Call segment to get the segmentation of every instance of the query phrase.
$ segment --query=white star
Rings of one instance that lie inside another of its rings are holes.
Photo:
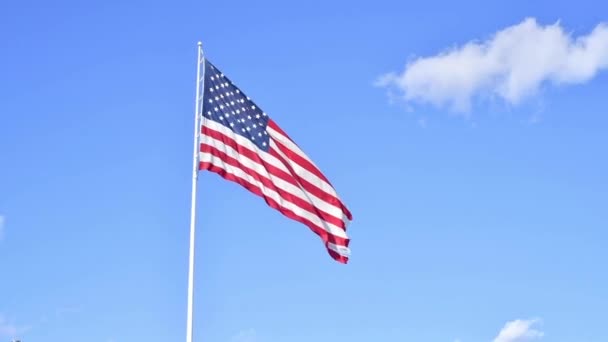
[[[209,91],[212,92],[215,90],[211,87],[210,89],[209,87]]]
[[[250,108],[255,110],[256,107],[254,106],[250,106],[252,107]]]

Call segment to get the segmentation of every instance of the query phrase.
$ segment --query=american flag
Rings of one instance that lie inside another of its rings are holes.
[[[249,191],[262,197],[268,205],[290,218],[304,224],[320,237],[332,258],[342,263],[347,263],[350,252],[346,228],[352,217],[349,211],[340,199],[330,182],[298,146],[272,119],[236,86],[216,67],[210,61],[204,60],[204,89],[199,160],[199,170],[207,170],[217,173],[225,179],[238,183]]]

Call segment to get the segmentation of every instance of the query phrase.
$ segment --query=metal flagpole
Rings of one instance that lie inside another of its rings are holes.
[[[192,342],[193,324],[193,296],[194,274],[195,233],[196,217],[196,198],[199,156],[200,116],[200,108],[202,101],[203,94],[201,94],[201,82],[204,88],[204,70],[201,78],[201,64],[204,64],[204,56],[201,42],[198,42],[197,63],[196,93],[195,102],[195,117],[193,162],[192,177],[191,217],[190,226],[189,260],[188,279],[188,293],[187,316],[187,327],[186,342]]]

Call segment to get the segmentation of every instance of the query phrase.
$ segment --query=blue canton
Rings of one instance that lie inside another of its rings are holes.
[[[256,104],[239,89],[209,61],[205,59],[204,93],[203,116],[207,118],[223,125],[231,130],[235,133],[248,139],[259,148],[265,151],[269,150],[269,136],[266,130],[269,117]]]

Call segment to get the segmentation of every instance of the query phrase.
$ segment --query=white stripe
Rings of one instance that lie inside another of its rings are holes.
[[[334,244],[330,242],[327,243],[327,248],[332,250],[337,253],[341,255],[341,256],[348,257],[350,256],[351,252],[349,248],[344,246]]]
[[[281,133],[275,130],[271,127],[267,125],[267,130],[271,137],[272,137],[280,142],[295,153],[302,157],[304,159],[311,163],[315,168],[319,169],[305,153],[294,143],[289,138],[285,136]]]
[[[316,165],[305,155],[303,151],[286,137],[280,133],[267,126],[267,131],[273,139],[270,139],[270,147],[282,155],[285,160],[287,160],[291,167],[296,171],[297,175],[304,179],[329,195],[335,197],[341,204],[341,201],[334,188],[327,182],[298,164],[289,158],[281,151],[273,140],[275,139],[300,156],[311,163],[316,169],[320,171]],[[219,131],[228,136],[234,136],[236,141],[240,144],[243,145],[251,146],[253,150],[259,149],[250,141],[244,137],[234,133],[232,130],[212,120],[205,118],[203,124],[214,130]],[[269,162],[273,162],[272,165],[277,166],[276,161],[280,164],[281,169],[291,174],[285,167],[282,162],[269,155],[274,160],[268,160]],[[265,162],[268,159],[264,158]]]
[[[262,177],[264,177],[274,184],[274,185],[292,195],[293,195],[310,204],[314,207],[325,212],[329,215],[342,220],[346,225],[348,221],[340,208],[324,201],[298,187],[270,173],[264,166],[253,160],[239,153],[230,146],[210,136],[205,136],[203,144],[212,146],[225,153],[229,156],[237,160],[246,167],[252,169]]]
[[[341,204],[341,201],[338,196],[335,190],[332,186],[305,168],[301,166],[296,162],[291,159],[283,152],[280,149],[272,139],[270,141],[270,145],[273,150],[285,159],[289,164],[295,173],[299,176],[329,195],[330,196],[335,197]]]
[[[204,125],[215,131],[219,132],[231,138],[239,144],[255,152],[260,149],[248,139],[234,132],[225,126],[216,122],[212,120],[207,120]],[[287,167],[280,160],[273,156],[267,153],[258,153],[261,159],[262,159],[269,164],[274,166],[280,169],[289,174],[290,173]],[[202,138],[210,138],[210,137],[203,135],[202,134]]]
[[[208,162],[215,166],[223,169],[228,173],[247,182],[260,189],[265,196],[272,199],[281,207],[289,210],[298,216],[305,218],[332,235],[345,239],[348,238],[344,230],[341,228],[323,220],[316,215],[292,203],[281,197],[278,193],[271,189],[265,187],[262,183],[258,181],[241,169],[233,166],[226,163],[220,158],[208,153],[200,153],[200,162]]]
[[[339,200],[341,202],[334,188],[327,182],[286,156],[279,148],[273,140],[274,139],[278,141],[286,147],[303,158],[308,161],[320,172],[319,168],[304,154],[304,152],[286,137],[269,127],[266,128],[271,137],[270,146],[286,160],[287,160],[296,173],[301,177],[325,192]]]
[[[333,188],[323,180],[308,171],[289,159],[286,155],[282,153],[270,138],[271,149],[273,148],[287,160],[297,174],[323,191],[323,183],[331,191],[325,191],[327,195],[335,197],[338,202],[341,202]],[[308,198],[299,197],[309,202],[312,201],[315,206],[341,220],[345,223],[345,227],[349,226],[350,221],[341,208],[318,197],[307,191],[304,187],[300,186],[304,193]],[[248,139],[235,133],[231,130],[223,125],[211,120],[204,118],[203,125],[208,127],[213,130],[221,133],[229,137],[241,145],[254,152],[259,150],[257,146]],[[291,171],[287,168],[283,162],[272,155],[268,153],[257,153],[260,158],[265,162],[291,175]],[[203,134],[201,143],[206,142],[212,138]],[[336,209],[331,209],[324,206],[322,207],[323,203]],[[224,150],[223,146],[219,149]],[[266,173],[257,172],[261,174]],[[217,145],[212,146],[219,147]]]

